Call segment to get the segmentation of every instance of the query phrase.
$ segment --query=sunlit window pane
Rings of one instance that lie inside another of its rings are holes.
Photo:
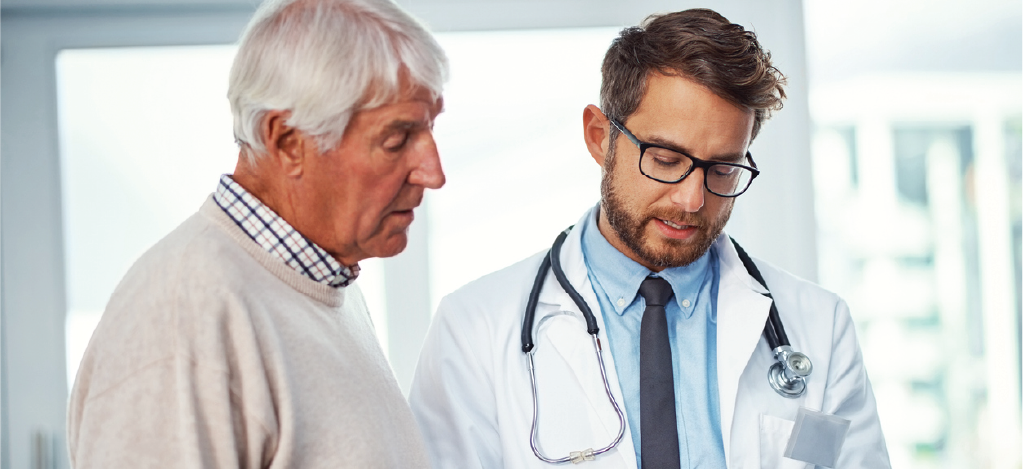
[[[451,59],[452,79],[446,90],[446,112],[439,118],[436,133],[448,181],[444,188],[430,195],[431,288],[434,306],[447,293],[472,280],[548,248],[559,232],[575,222],[599,197],[600,168],[590,156],[583,143],[582,115],[586,104],[598,104],[601,59],[618,28],[440,34],[439,39]]]
[[[231,136],[231,119],[224,93],[232,47],[215,46],[180,48],[133,48],[63,51],[57,57],[57,72],[68,304],[68,346],[69,384],[73,379],[82,352],[110,294],[126,271],[145,250],[196,211],[215,186],[219,174],[233,171],[236,150]]]

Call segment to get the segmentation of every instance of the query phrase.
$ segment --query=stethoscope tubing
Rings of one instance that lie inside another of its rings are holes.
[[[613,449],[620,443],[625,434],[626,424],[625,415],[613,395],[608,380],[604,362],[601,352],[600,341],[595,333],[591,336],[597,358],[605,392],[617,415],[619,423],[619,429],[616,437],[606,446],[596,450],[590,449],[579,452],[575,452],[566,457],[558,458],[549,458],[541,453],[536,443],[538,415],[538,399],[536,379],[533,360],[533,353],[527,353],[528,363],[532,393],[533,414],[531,427],[530,446],[535,456],[546,463],[559,464],[573,461],[578,458],[580,463],[584,460],[590,460],[597,456]]]
[[[536,457],[545,462],[556,464],[589,460],[616,447],[624,437],[626,424],[624,413],[614,397],[607,377],[596,318],[587,303],[569,281],[562,269],[560,255],[562,246],[573,226],[559,233],[552,247],[543,258],[529,294],[521,331],[521,349],[527,355],[533,407],[530,441],[531,448]],[[558,282],[579,309],[587,325],[587,332],[591,337],[599,365],[605,391],[618,416],[620,427],[617,437],[609,444],[597,450],[590,449],[572,453],[566,458],[549,458],[543,455],[536,445],[538,417],[538,392],[533,357],[535,345],[533,341],[533,326],[539,297],[550,268]],[[805,377],[811,372],[811,363],[806,355],[791,350],[789,341],[773,299],[770,304],[769,313],[762,333],[778,362],[770,368],[768,378],[771,387],[783,397],[795,398],[803,394],[806,387]],[[772,300],[772,296],[764,279],[751,258],[734,239],[730,237],[740,259],[748,272],[767,292],[762,294]],[[791,358],[805,361],[807,368],[796,374],[790,363]]]
[[[547,272],[551,265],[551,250],[544,257],[536,276],[531,290],[529,295],[521,332],[521,348],[524,354],[528,354],[533,350],[534,346],[532,335],[535,314],[539,297]]]
[[[625,435],[626,423],[625,415],[615,399],[608,380],[602,353],[601,344],[598,335],[599,329],[593,313],[579,293],[569,282],[561,266],[560,254],[562,246],[569,232],[568,228],[559,234],[552,247],[542,261],[529,296],[521,333],[522,349],[527,356],[532,394],[533,413],[531,426],[530,445],[535,456],[546,463],[557,464],[569,462],[582,462],[586,460],[593,460],[595,456],[608,452],[617,446]],[[533,359],[532,327],[539,295],[547,274],[549,266],[562,287],[570,296],[584,316],[597,358],[605,392],[617,415],[619,426],[617,436],[606,446],[596,450],[590,449],[571,453],[568,457],[558,458],[549,458],[541,453],[536,443],[538,415],[538,399],[536,377]]]
[[[774,351],[781,346],[789,346],[790,342],[784,328],[774,301],[770,305],[769,314],[763,332],[763,334],[768,343],[770,350]],[[742,263],[750,275],[768,292],[763,294],[772,300],[772,296],[765,281],[757,267],[751,258],[735,239],[730,236],[730,240],[734,246]]]

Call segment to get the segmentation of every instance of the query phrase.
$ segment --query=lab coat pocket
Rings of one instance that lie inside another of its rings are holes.
[[[803,469],[812,468],[810,464],[783,457],[783,455],[794,426],[794,421],[789,420],[761,413],[759,422],[760,432],[760,469]]]

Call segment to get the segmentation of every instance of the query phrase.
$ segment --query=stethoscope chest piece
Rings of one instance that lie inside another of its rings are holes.
[[[797,398],[805,392],[807,384],[806,377],[810,375],[812,368],[811,360],[803,353],[791,351],[790,346],[779,346],[773,351],[777,361],[770,368],[768,372],[768,381],[771,387],[780,395],[787,398]]]

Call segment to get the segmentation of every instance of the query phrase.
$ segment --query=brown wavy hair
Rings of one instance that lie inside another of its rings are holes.
[[[624,29],[611,45],[603,61],[600,97],[602,110],[608,117],[623,121],[636,111],[646,91],[647,76],[653,72],[686,78],[704,86],[723,99],[755,112],[752,139],[757,135],[763,122],[784,105],[786,79],[778,69],[772,65],[770,53],[762,48],[754,33],[737,24],[733,24],[720,14],[708,9],[692,9],[679,12],[649,16],[638,26]]]

